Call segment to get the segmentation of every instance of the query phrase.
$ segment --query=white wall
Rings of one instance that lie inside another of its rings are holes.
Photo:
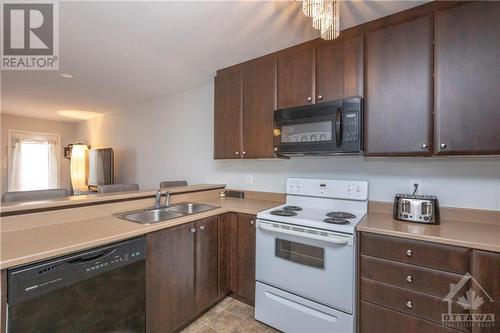
[[[75,142],[76,127],[75,123],[50,120],[46,120],[35,118],[23,117],[7,114],[1,114],[1,135],[0,139],[1,143],[1,174],[0,183],[1,193],[7,192],[8,182],[8,130],[14,130],[31,131],[38,132],[55,133],[60,134],[61,138],[60,163],[60,187],[71,189],[69,160],[63,158],[63,147]]]
[[[423,192],[437,195],[442,206],[464,207],[500,210],[500,157],[452,158],[372,158],[352,157],[306,158],[287,160],[258,160],[214,161],[212,157],[213,151],[213,85],[209,85],[137,106],[79,124],[77,128],[77,138],[96,147],[111,147],[115,149],[117,182],[138,182],[142,188],[156,188],[161,180],[176,179],[187,179],[190,183],[211,182],[221,182],[235,188],[283,192],[286,178],[290,176],[335,178],[342,179],[366,179],[370,183],[370,200],[392,201],[395,192],[410,192],[410,180],[421,180]],[[246,185],[246,175],[253,175],[254,185]]]

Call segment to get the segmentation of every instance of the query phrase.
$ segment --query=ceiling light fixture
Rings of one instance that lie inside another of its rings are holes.
[[[340,32],[340,0],[297,0],[302,3],[302,9],[305,16],[312,17],[312,27],[321,31],[321,38],[327,40],[332,40],[338,37]]]
[[[61,77],[68,79],[72,79],[75,77],[71,74],[67,73],[63,73],[62,72]]]

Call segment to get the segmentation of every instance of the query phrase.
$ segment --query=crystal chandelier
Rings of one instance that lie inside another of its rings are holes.
[[[339,18],[340,0],[297,0],[302,3],[302,9],[305,16],[312,17],[312,24],[313,28],[320,30],[322,39],[328,40],[332,40],[338,37],[340,32],[340,22]]]

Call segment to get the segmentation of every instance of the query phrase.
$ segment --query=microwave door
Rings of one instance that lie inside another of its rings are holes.
[[[279,134],[276,138],[276,145],[279,153],[286,155],[313,154],[328,154],[333,152],[340,151],[340,147],[336,143],[336,117],[335,113],[321,116],[306,117],[282,120],[276,122],[276,126],[279,130]]]

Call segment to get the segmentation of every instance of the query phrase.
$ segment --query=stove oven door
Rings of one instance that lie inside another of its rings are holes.
[[[355,278],[355,255],[354,236],[340,234],[332,232],[263,220],[258,220],[258,225],[256,239],[256,280],[260,282],[339,310],[352,314],[353,309]]]

